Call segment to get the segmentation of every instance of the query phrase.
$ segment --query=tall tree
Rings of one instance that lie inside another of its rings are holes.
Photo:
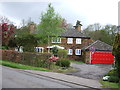
[[[113,54],[115,57],[115,65],[117,69],[117,72],[120,79],[120,33],[117,33],[115,39],[113,46]]]
[[[89,25],[88,27],[83,30],[83,32],[86,36],[90,36],[93,40],[100,40],[111,45],[113,44],[114,39],[116,31],[116,26],[114,25],[110,25],[100,26],[100,24],[92,24],[94,25]]]
[[[57,36],[64,30],[59,26],[61,26],[62,20],[61,16],[58,14],[56,14],[54,9],[52,5],[50,4],[49,3],[48,8],[46,12],[41,14],[41,21],[39,25],[38,26],[39,37],[43,38],[42,39],[41,41],[43,41],[40,43],[48,43],[49,37],[50,36]]]

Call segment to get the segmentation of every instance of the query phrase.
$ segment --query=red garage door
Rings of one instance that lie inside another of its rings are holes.
[[[114,57],[111,52],[96,52],[92,53],[91,51],[91,63],[94,64],[112,64],[114,61]]]

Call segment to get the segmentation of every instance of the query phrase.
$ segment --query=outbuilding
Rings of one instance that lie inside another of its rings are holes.
[[[84,52],[84,59],[86,63],[95,64],[112,64],[114,61],[114,56],[112,54],[112,46],[111,46],[106,43],[99,40],[98,40],[94,42],[89,45],[82,48],[82,49]]]

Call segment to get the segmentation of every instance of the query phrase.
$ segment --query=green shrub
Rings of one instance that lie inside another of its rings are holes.
[[[58,66],[65,67],[69,67],[70,65],[70,61],[63,59],[61,59],[57,61],[56,64]]]
[[[114,68],[113,70],[111,70],[104,76],[117,76],[117,72]]]
[[[110,82],[119,82],[119,77],[115,76],[109,76],[111,77],[107,80]]]
[[[1,50],[2,52],[2,59],[5,60],[6,60],[17,63],[31,66],[38,67],[50,68],[51,64],[52,64],[50,60],[49,59],[51,55],[50,53],[42,53],[30,52],[26,52],[20,53],[16,51],[12,50]]]
[[[0,46],[0,49],[8,49],[8,47],[6,46]]]
[[[62,58],[66,58],[67,56],[67,50],[63,49],[58,49],[58,57]]]

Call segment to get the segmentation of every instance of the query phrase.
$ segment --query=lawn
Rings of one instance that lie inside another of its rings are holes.
[[[107,88],[120,88],[120,83],[114,83],[106,81],[100,81],[100,82],[102,85],[102,87]]]
[[[0,65],[1,65],[14,68],[21,69],[34,70],[43,71],[50,72],[51,70],[45,68],[37,67],[36,67],[25,65],[20,64],[7,61],[1,60],[0,61]]]
[[[11,62],[4,60],[0,60],[0,65],[7,66],[8,67],[20,69],[33,70],[44,71],[48,72],[52,72],[65,73],[77,70],[72,67],[67,68],[58,66],[57,67],[54,63],[51,68],[52,69],[48,69],[40,67],[36,67],[25,65],[12,62]]]

